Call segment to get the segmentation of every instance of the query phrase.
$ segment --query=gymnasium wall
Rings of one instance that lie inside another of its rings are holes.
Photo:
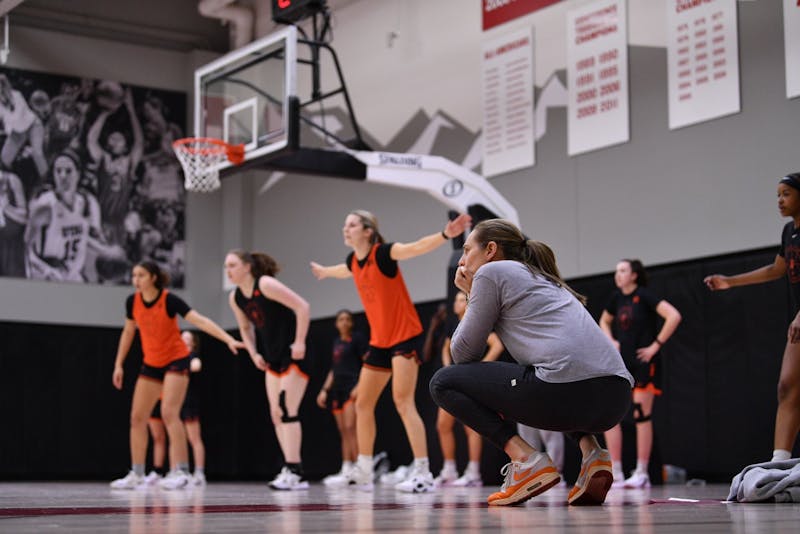
[[[631,143],[571,158],[566,156],[566,109],[548,108],[546,132],[537,143],[537,166],[491,179],[498,190],[516,204],[525,232],[554,246],[563,273],[598,304],[611,289],[610,272],[619,257],[637,256],[654,269],[654,287],[683,312],[684,322],[667,348],[670,393],[657,404],[660,440],[656,450],[665,460],[711,476],[729,475],[744,463],[764,458],[770,452],[778,370],[788,313],[785,282],[711,295],[699,283],[708,272],[735,272],[771,261],[783,222],[778,216],[774,196],[778,176],[799,168],[800,100],[785,99],[780,1],[739,2],[742,113],[675,131],[667,129],[666,53],[655,21],[663,20],[663,0],[629,0],[630,39]],[[137,355],[130,356],[125,392],[117,393],[110,385],[111,367],[123,318],[123,302],[130,289],[0,278],[0,331],[5,343],[0,353],[0,407],[8,429],[0,440],[0,477],[117,476],[127,467],[127,416]],[[306,176],[287,176],[261,194],[268,172],[251,172],[225,181],[221,193],[190,196],[187,217],[187,287],[180,293],[198,310],[232,329],[235,323],[226,300],[221,265],[225,251],[238,246],[271,252],[284,268],[279,277],[311,302],[316,349],[325,354],[331,314],[341,307],[361,308],[351,281],[314,281],[307,262],[340,263],[347,253],[339,231],[348,210],[365,207],[377,214],[388,240],[410,240],[443,228],[447,211],[428,196],[387,187]],[[359,0],[336,13],[333,44],[341,58],[359,121],[376,148],[401,151],[414,147],[465,162],[481,131],[479,52],[482,38],[478,8],[465,9],[463,0],[397,0],[378,2]],[[188,54],[17,28],[9,66],[189,91],[193,69],[213,58],[202,50]],[[274,468],[276,449],[268,430],[260,378],[246,358],[231,359],[210,339],[205,397],[220,411],[209,415],[207,440],[218,451],[209,471],[220,477],[260,477]],[[564,77],[563,10],[582,2],[559,4],[514,24],[537,26],[537,89]],[[446,292],[447,245],[434,253],[403,263],[405,281],[424,315]],[[324,474],[336,457],[332,422],[316,412],[306,442],[330,446],[309,471]],[[424,380],[432,370],[425,367],[418,399],[431,432],[432,411]],[[322,371],[318,368],[306,402],[312,404]],[[392,425],[385,447],[396,442],[397,425]],[[403,450],[393,453],[398,463],[410,452]],[[390,47],[387,38],[391,31],[399,34]]]
[[[665,395],[657,399],[654,409],[655,439],[650,478],[660,481],[662,462],[685,467],[690,477],[725,482],[744,465],[765,459],[771,454],[777,380],[789,311],[786,282],[782,280],[765,285],[712,294],[695,282],[707,272],[751,270],[775,257],[771,248],[680,263],[650,270],[651,288],[681,310],[685,321],[663,349]],[[116,391],[111,384],[111,361],[120,331],[116,328],[31,324],[0,322],[0,338],[6,340],[0,356],[0,417],[4,428],[0,442],[0,479],[113,479],[128,470],[128,419],[134,383],[142,357],[137,343],[126,363],[123,391]],[[201,411],[209,480],[236,479],[266,480],[281,468],[281,458],[268,416],[262,375],[245,355],[232,356],[222,344],[202,334],[203,369],[200,380]],[[310,384],[301,409],[304,435],[303,458],[307,472],[314,480],[339,469],[340,448],[333,418],[314,403],[330,365],[330,349],[335,331],[332,318],[313,320],[309,334]],[[387,388],[378,405],[376,451],[386,450],[394,467],[411,462],[411,452]],[[435,429],[435,409],[426,386],[441,362],[434,358],[421,366],[416,401],[427,430],[430,456],[434,473],[441,468],[441,456]],[[610,274],[573,279],[572,286],[589,297],[589,311],[597,318],[614,286]],[[483,453],[482,472],[485,482],[499,483],[499,468],[506,462],[501,452],[487,445]],[[636,460],[632,421],[624,422],[625,467],[632,470]],[[567,442],[565,474],[569,481],[576,479],[580,456],[574,443]],[[417,305],[423,324],[427,326],[439,302],[434,301]],[[459,468],[466,466],[466,443],[457,428]],[[356,329],[367,330],[363,314],[356,314]]]

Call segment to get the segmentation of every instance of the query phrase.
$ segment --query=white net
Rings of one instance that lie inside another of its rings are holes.
[[[217,139],[201,138],[189,138],[177,140],[173,144],[173,148],[184,170],[185,186],[186,191],[205,193],[215,191],[220,187],[220,183],[218,166],[227,159],[225,143]]]

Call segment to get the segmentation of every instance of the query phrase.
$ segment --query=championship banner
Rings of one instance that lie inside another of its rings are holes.
[[[784,4],[784,25],[785,47],[786,77],[786,86],[787,98],[792,98],[800,96],[800,0],[783,0]]]
[[[740,111],[737,16],[735,0],[667,0],[667,21],[669,128],[675,129],[735,113]]]
[[[568,136],[568,152],[570,156],[629,141],[629,111],[626,4],[624,0],[601,0],[567,13]]]
[[[528,14],[561,1],[562,0],[482,0],[482,28],[484,31]]]
[[[534,123],[534,74],[533,29],[523,29],[495,38],[484,43],[482,53],[483,137],[483,155],[482,172],[485,177],[492,176],[531,166],[535,164],[534,143],[535,138]]]

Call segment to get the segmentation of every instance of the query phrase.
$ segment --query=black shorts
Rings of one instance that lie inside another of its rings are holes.
[[[292,360],[290,357],[276,362],[267,361],[267,372],[275,376],[281,377],[290,371],[293,366],[302,374],[309,378],[309,362],[307,357],[301,360]]]
[[[407,359],[413,359],[417,364],[421,364],[422,362],[419,356],[419,350],[422,340],[422,335],[418,335],[388,348],[378,348],[370,345],[367,354],[365,355],[363,365],[371,369],[390,371],[392,368],[392,359],[396,357],[403,357]]]
[[[634,361],[625,360],[625,364],[628,370],[634,378],[634,390],[639,390],[648,391],[657,395],[662,393],[661,385],[662,383],[660,354],[656,354],[650,361],[646,363],[634,357]]]
[[[348,378],[347,380],[337,380],[335,377],[333,384],[328,391],[326,401],[326,408],[333,413],[339,413],[343,411],[347,403],[352,401],[351,394],[357,382],[357,379]]]
[[[168,372],[188,375],[190,366],[190,357],[186,355],[186,357],[174,360],[165,366],[161,367],[154,367],[143,363],[139,375],[159,382],[163,382],[165,374]]]
[[[187,394],[180,412],[180,417],[182,421],[194,421],[199,419],[200,413],[200,402],[197,394],[191,390],[187,390]]]

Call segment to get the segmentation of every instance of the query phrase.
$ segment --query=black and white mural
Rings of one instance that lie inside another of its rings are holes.
[[[171,287],[183,287],[185,195],[181,168],[171,148],[172,141],[181,137],[186,128],[186,94],[127,85],[112,81],[61,76],[16,69],[0,68],[0,276],[104,284],[127,284],[132,264],[142,260],[154,260],[171,275]]]

